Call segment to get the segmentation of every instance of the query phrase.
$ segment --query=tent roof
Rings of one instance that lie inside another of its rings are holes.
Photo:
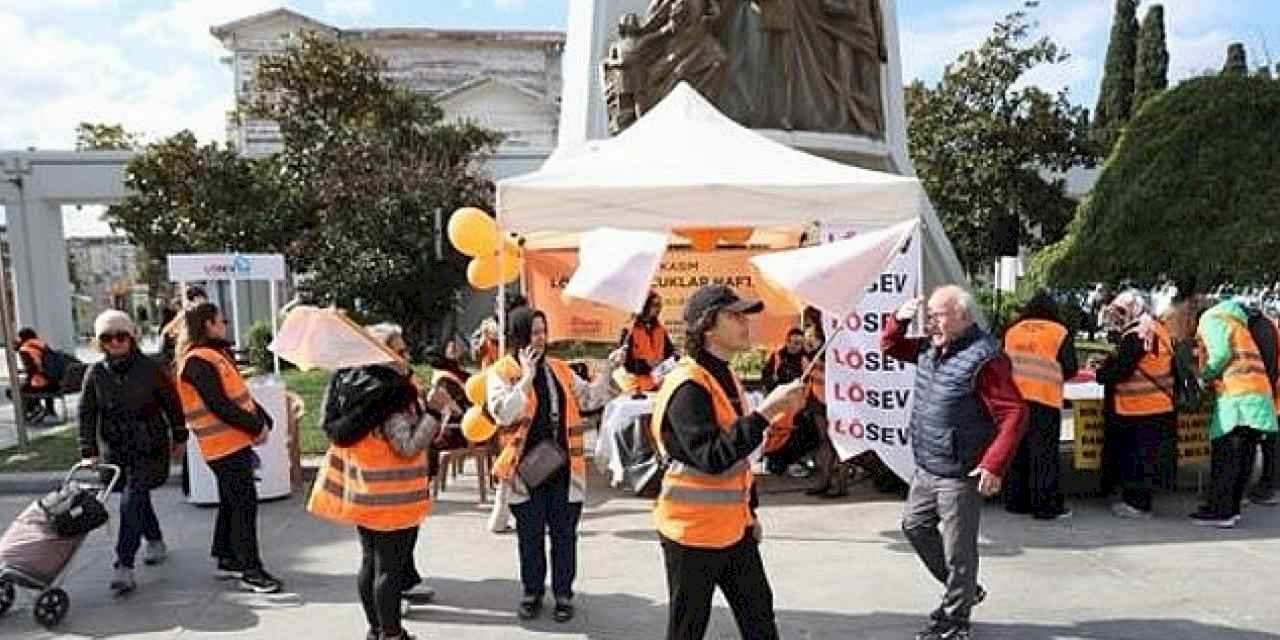
[[[687,84],[681,83],[661,102],[619,136],[557,151],[539,171],[498,182],[498,221],[504,229],[525,235],[531,247],[565,245],[566,238],[597,227],[656,230],[686,227],[750,226],[763,231],[798,231],[814,221],[882,226],[917,217],[929,203],[917,179],[854,167],[807,154],[771,140],[730,120]]]

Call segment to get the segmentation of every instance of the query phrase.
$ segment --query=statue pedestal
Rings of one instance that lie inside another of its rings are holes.
[[[558,144],[565,147],[579,146],[589,140],[609,137],[601,67],[611,42],[616,38],[619,19],[626,13],[645,14],[650,2],[646,0],[570,0],[563,73],[564,83]],[[881,66],[882,107],[885,115],[885,140],[845,134],[808,131],[756,130],[772,139],[816,155],[863,168],[905,175],[914,175],[908,152],[896,0],[880,0],[888,62]]]

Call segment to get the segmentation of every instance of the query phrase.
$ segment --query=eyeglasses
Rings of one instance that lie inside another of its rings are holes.
[[[99,335],[98,338],[101,343],[124,342],[130,340],[133,336],[127,332],[116,332],[114,333],[108,333]]]

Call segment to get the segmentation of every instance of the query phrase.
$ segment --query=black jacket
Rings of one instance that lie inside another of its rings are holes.
[[[339,446],[348,446],[358,441],[393,415],[417,403],[418,393],[410,378],[382,365],[359,368],[337,370],[331,377],[326,391],[322,412],[322,426],[331,442]]]
[[[124,358],[111,359],[92,365],[85,374],[79,408],[80,431],[79,446],[82,457],[102,457],[105,461],[127,467],[131,473],[130,482],[151,487],[162,485],[167,476],[170,444],[186,442],[187,436],[182,410],[173,381],[161,364],[136,350]]]

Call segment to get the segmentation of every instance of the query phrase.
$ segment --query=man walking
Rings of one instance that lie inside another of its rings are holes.
[[[937,288],[928,301],[927,338],[907,339],[907,328],[923,300],[917,298],[902,304],[880,338],[882,350],[890,357],[918,365],[909,427],[916,468],[903,516],[902,529],[930,573],[947,587],[941,603],[930,615],[930,624],[916,636],[917,640],[969,640],[971,608],[985,599],[985,591],[977,585],[979,528],[982,498],[1000,492],[1004,471],[1017,449],[1027,420],[1028,410],[1013,380],[1012,366],[993,338],[974,323],[976,304],[972,296],[957,286]]]

